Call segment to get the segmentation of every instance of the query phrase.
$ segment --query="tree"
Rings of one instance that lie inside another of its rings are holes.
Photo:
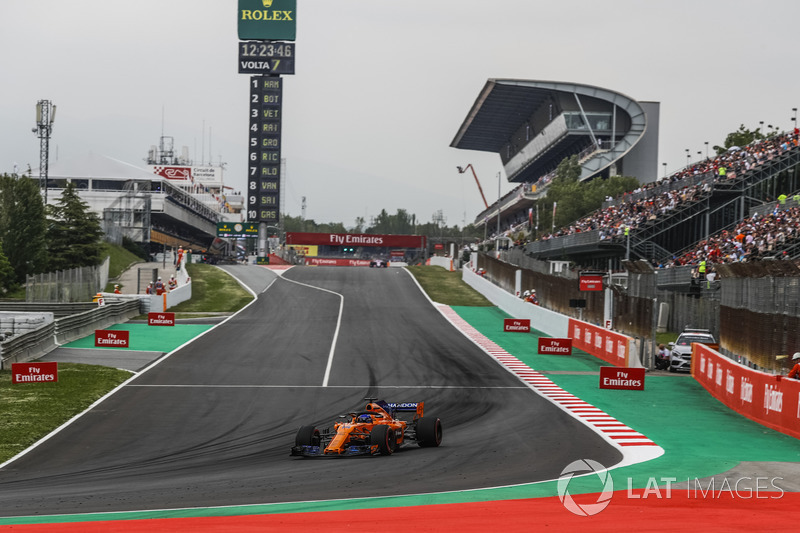
[[[547,190],[547,194],[545,198],[537,202],[540,211],[540,226],[544,232],[549,232],[553,222],[553,205],[557,203],[554,225],[556,229],[566,226],[577,220],[602,207],[603,202],[607,196],[617,197],[624,192],[633,190],[639,186],[638,180],[633,177],[613,176],[607,179],[597,178],[584,182],[579,181],[581,169],[577,156],[572,156],[561,161],[556,171],[556,175]]]
[[[394,234],[405,235],[414,233],[414,225],[412,221],[412,216],[404,209],[398,209],[396,215],[389,215],[385,209],[382,209],[378,216],[374,220],[373,225],[366,230],[367,233],[376,234]]]
[[[581,170],[577,155],[561,160],[556,170],[556,175],[548,188],[544,204],[545,219],[552,223],[553,204],[558,203],[555,212],[555,227],[560,227],[579,218],[584,214],[586,208],[583,201],[583,185],[579,181]]]
[[[74,184],[69,182],[63,191],[61,197],[55,206],[48,206],[48,225],[47,236],[50,270],[64,270],[78,267],[99,265],[103,259],[102,231],[98,215],[89,209],[88,204],[81,199]]]
[[[46,227],[45,210],[37,181],[29,178],[4,175],[0,177],[0,241],[2,241],[2,251],[14,271],[16,282],[24,282],[27,275],[44,272],[46,265],[46,242],[45,235]]]
[[[2,251],[2,242],[0,242],[0,293],[5,293],[17,287],[16,274],[8,259]]]
[[[750,131],[742,123],[737,131],[729,133],[726,138],[723,147],[714,145],[713,149],[719,154],[726,152],[730,148],[735,146],[742,147],[747,145],[754,141],[763,139],[766,137],[761,133],[760,128]]]

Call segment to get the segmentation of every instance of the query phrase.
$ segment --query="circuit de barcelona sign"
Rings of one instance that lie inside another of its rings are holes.
[[[296,0],[238,0],[238,36],[240,40],[283,40],[294,41],[296,37]]]

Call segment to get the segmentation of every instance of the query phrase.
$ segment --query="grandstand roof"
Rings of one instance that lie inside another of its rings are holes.
[[[524,82],[520,80],[501,80],[492,79],[488,80],[450,146],[455,148],[494,152],[499,152],[521,123],[546,101],[549,91],[528,84],[536,82]]]
[[[582,180],[620,169],[622,161],[643,138],[648,127],[648,117],[643,106],[631,98],[617,92],[590,85],[563,82],[511,79],[489,79],[486,83],[451,143],[454,148],[494,152],[500,155],[509,181],[533,183],[554,170],[566,156],[581,155],[583,169]],[[628,175],[634,175],[644,182],[657,179],[657,151],[658,105],[653,103],[650,108],[653,142],[647,143],[646,153],[638,153],[628,165]]]
[[[69,159],[60,159],[48,165],[48,175],[49,179],[62,178],[101,178],[106,179],[113,178],[163,181],[160,177],[145,169],[107,156],[89,153],[89,154]],[[38,168],[32,172],[31,176],[38,176],[39,172]]]

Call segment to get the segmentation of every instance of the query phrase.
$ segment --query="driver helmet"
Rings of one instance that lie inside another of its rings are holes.
[[[371,423],[372,421],[372,417],[368,414],[362,414],[357,417],[357,418],[356,422],[361,423]]]
[[[530,291],[527,290],[522,294],[526,297],[530,295]]]
[[[792,360],[796,360],[800,359],[800,352],[793,353]]]

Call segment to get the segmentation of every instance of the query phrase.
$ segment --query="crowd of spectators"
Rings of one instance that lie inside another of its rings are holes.
[[[595,212],[567,226],[541,236],[541,241],[572,234],[596,230],[600,230],[600,239],[604,239],[622,236],[646,223],[668,214],[682,204],[696,201],[702,193],[710,192],[713,183],[732,180],[742,173],[770,160],[787,150],[797,147],[800,142],[800,131],[796,129],[791,133],[776,135],[750,144],[744,147],[732,147],[727,151],[715,157],[688,166],[669,176],[643,186],[618,198],[616,203]],[[676,187],[680,182],[701,174],[709,174],[714,179],[682,187]],[[670,183],[673,190],[663,190],[647,195],[635,194],[650,191],[666,183]]]
[[[600,240],[621,237],[645,224],[666,216],[681,206],[698,200],[717,183],[734,180],[745,172],[760,165],[789,150],[800,145],[800,130],[796,129],[791,133],[777,134],[741,147],[732,147],[722,154],[692,164],[671,175],[624,194],[608,207],[596,211],[564,227],[541,236],[540,241],[578,233],[598,230]],[[800,217],[794,209],[761,217],[756,216],[743,221],[733,230],[698,244],[696,248],[659,266],[666,267],[697,264],[702,258],[714,262],[750,260],[760,257],[774,255],[774,251],[784,247],[791,241],[798,238],[798,221]],[[530,222],[521,211],[499,234],[513,239],[517,233],[527,229]],[[699,175],[706,175],[710,178],[699,183],[692,179]],[[488,240],[498,238],[496,230]],[[514,246],[524,246],[525,242],[514,242]],[[673,190],[665,190],[665,183]],[[681,187],[683,181],[688,183]]]
[[[692,249],[681,255],[659,265],[659,268],[668,268],[677,266],[698,265],[704,260],[709,268],[716,264],[758,260],[767,257],[783,257],[786,248],[798,242],[800,238],[800,207],[790,207],[782,210],[777,204],[775,210],[763,216],[755,215],[744,219],[731,230],[725,230],[699,243]]]
[[[598,230],[600,240],[617,237],[623,237],[627,231],[632,231],[646,223],[667,215],[681,205],[696,201],[701,194],[710,190],[710,184],[698,184],[664,192],[660,194],[635,201],[625,201],[594,212],[573,223],[554,232],[543,235],[540,240],[546,240],[567,235]]]

